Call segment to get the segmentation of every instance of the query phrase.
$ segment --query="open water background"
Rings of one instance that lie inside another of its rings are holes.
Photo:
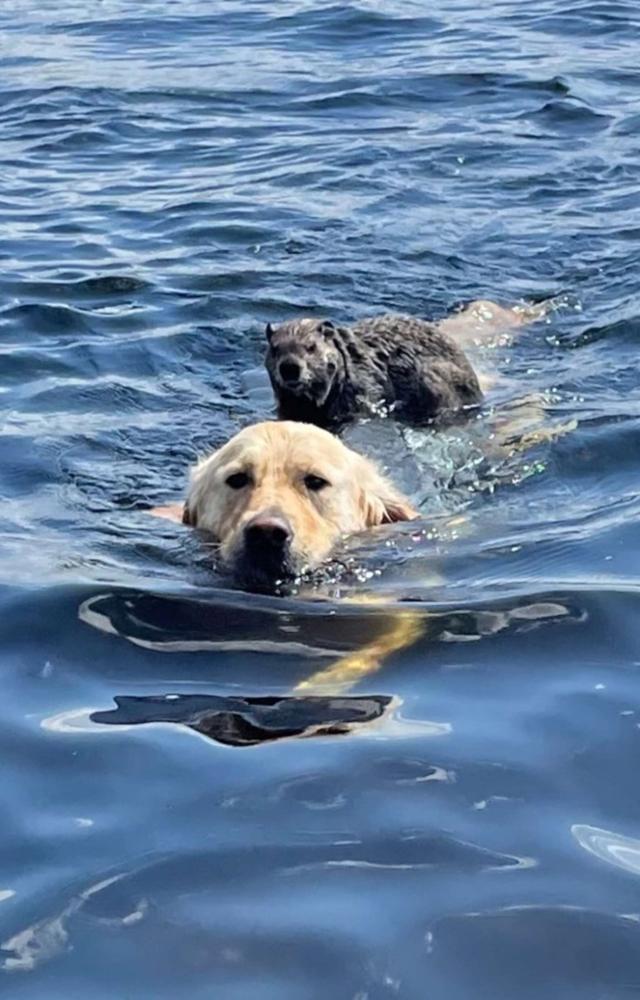
[[[636,2],[573,0],[319,3],[315,0],[20,1],[0,8],[0,612],[2,691],[0,706],[0,992],[12,1000],[207,997],[481,1000],[625,1000],[640,995],[640,674],[639,481],[640,17]],[[507,378],[497,409],[528,393],[544,401],[544,425],[576,429],[497,464],[482,457],[490,419],[433,440],[368,425],[365,443],[399,479],[409,477],[425,508],[424,529],[355,547],[351,580],[272,600],[236,593],[215,576],[185,529],[149,519],[141,508],[182,494],[187,466],[198,453],[271,410],[259,369],[264,323],[311,311],[343,320],[392,308],[431,317],[480,294],[503,302],[556,295],[561,308],[514,343],[487,351],[484,362]],[[392,627],[400,611],[347,604],[368,575],[368,591],[407,599],[420,637],[338,700],[282,700],[301,679]],[[322,725],[333,734],[295,736]]]

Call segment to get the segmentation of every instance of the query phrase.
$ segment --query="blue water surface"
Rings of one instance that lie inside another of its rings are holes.
[[[640,386],[640,10],[633,0],[469,0],[321,2],[317,0],[20,0],[0,8],[0,544],[1,718],[0,992],[13,1000],[215,998],[378,1000],[625,1000],[640,995],[640,575]],[[362,429],[362,445],[422,502],[423,525],[354,544],[334,574],[287,597],[259,597],[232,591],[186,528],[149,518],[143,508],[182,495],[188,464],[245,424],[273,413],[261,367],[264,324],[307,313],[345,320],[393,309],[433,318],[478,295],[506,302],[553,297],[556,309],[510,344],[500,341],[481,357],[501,385],[476,426],[421,437],[387,423]],[[397,627],[409,615],[411,642],[358,681],[308,698],[295,685]],[[492,427],[525,400],[531,447],[494,457]],[[378,604],[350,603],[367,592]]]

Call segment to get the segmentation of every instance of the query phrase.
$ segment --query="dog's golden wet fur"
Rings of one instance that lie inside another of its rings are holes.
[[[340,538],[385,523],[408,520],[419,516],[409,503],[369,460],[353,451],[328,432],[313,425],[284,421],[270,421],[246,427],[218,450],[201,461],[193,468],[183,516],[184,522],[205,531],[217,540],[220,563],[229,568],[238,582],[256,589],[268,589],[317,565],[327,558]],[[157,508],[156,513],[175,516],[175,508]]]

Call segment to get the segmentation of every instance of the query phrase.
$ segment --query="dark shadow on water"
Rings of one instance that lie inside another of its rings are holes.
[[[185,726],[217,742],[231,746],[251,746],[290,737],[346,734],[354,727],[381,719],[393,699],[389,696],[372,695],[364,697],[225,697],[210,695],[170,695],[152,696],[115,696],[116,709],[92,712],[91,722],[107,725],[142,725],[152,723],[171,723]]]

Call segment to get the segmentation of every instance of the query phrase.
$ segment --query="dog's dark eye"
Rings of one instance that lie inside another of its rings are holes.
[[[304,481],[305,485],[310,491],[317,492],[330,485],[329,481],[319,476],[313,474],[305,475]]]
[[[241,489],[250,484],[250,476],[245,472],[239,472],[229,475],[225,481],[227,485],[233,489]]]
[[[307,354],[315,354],[317,349],[315,344],[311,343],[306,346],[306,350]]]

